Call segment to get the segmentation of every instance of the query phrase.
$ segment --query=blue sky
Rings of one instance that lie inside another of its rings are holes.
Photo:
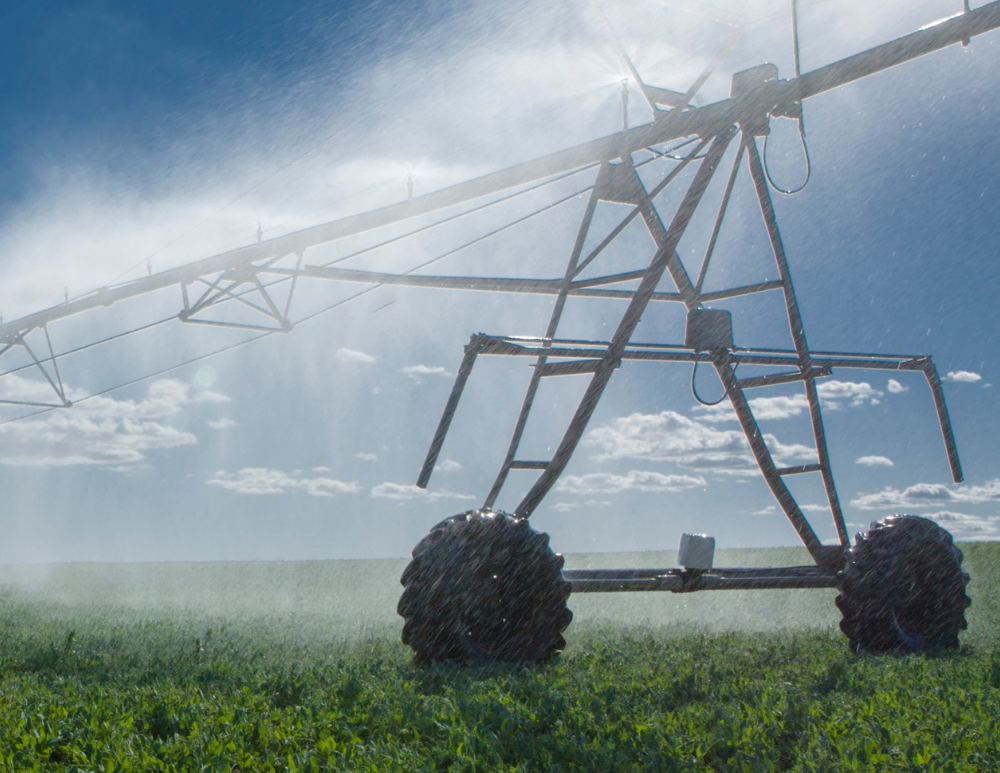
[[[256,240],[258,225],[266,238],[405,199],[410,176],[416,195],[614,132],[621,126],[620,82],[627,74],[588,2],[442,3],[423,4],[228,3],[13,3],[0,10],[0,59],[7,74],[0,130],[0,311],[9,320],[93,291]],[[431,524],[482,501],[501,462],[529,371],[522,361],[480,359],[426,494],[412,487],[471,332],[536,335],[543,331],[551,300],[380,287],[296,328],[61,411],[0,425],[0,483],[7,494],[0,562],[339,558],[406,555]],[[806,102],[812,179],[796,197],[773,194],[810,344],[816,349],[933,354],[943,377],[967,482],[952,485],[927,386],[918,375],[839,371],[821,387],[835,475],[851,532],[896,511],[935,516],[961,539],[1000,536],[996,343],[1000,273],[996,264],[999,38],[993,33]],[[561,552],[674,549],[683,530],[712,533],[723,547],[797,544],[795,536],[748,460],[731,410],[700,408],[691,396],[686,366],[627,364],[618,372],[565,476],[532,518]],[[683,92],[719,46],[729,28],[652,1],[608,2],[604,10],[646,82]],[[75,400],[246,340],[246,333],[172,323],[60,361],[61,374]],[[833,0],[800,4],[802,68],[806,71],[957,12],[960,2],[871,3]],[[434,265],[435,273],[552,277],[561,274],[586,199],[583,195]],[[593,173],[585,173],[354,259],[351,266],[404,271],[591,185]],[[706,288],[776,278],[758,210],[743,170]],[[787,2],[717,2],[714,6],[759,22],[735,47],[695,103],[726,98],[731,73],[769,60],[792,75]],[[176,314],[182,301],[176,288],[51,325],[58,352]],[[761,392],[757,414],[790,463],[809,460],[808,420],[795,387]],[[576,404],[584,381],[573,376],[546,387],[524,441],[523,458],[545,458]],[[739,345],[788,346],[780,300],[730,303]],[[581,301],[568,310],[562,335],[604,337],[622,309],[611,301]],[[802,159],[794,124],[775,121],[769,154],[775,178],[789,186],[801,177]],[[291,318],[296,321],[366,288],[315,282],[297,288]],[[667,305],[647,312],[635,340],[680,342],[684,314]],[[433,221],[429,219],[307,251],[307,264],[335,259]],[[797,476],[792,487],[823,539],[834,537],[817,476]],[[652,253],[648,235],[630,228],[607,257],[616,271],[638,266]],[[37,373],[0,376],[4,399],[50,400]],[[694,266],[716,205],[711,203],[679,250]],[[498,504],[511,509],[534,479],[516,472]],[[631,127],[651,120],[632,83],[628,119]],[[603,204],[595,222],[607,230],[626,213],[619,205]],[[706,369],[697,380],[706,397],[722,388]],[[3,372],[28,361],[15,350],[0,363]],[[25,415],[26,409],[2,408],[0,422]]]

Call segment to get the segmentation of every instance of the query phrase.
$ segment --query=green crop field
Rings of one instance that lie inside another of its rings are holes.
[[[855,657],[847,651],[830,590],[671,594],[626,594],[570,597],[575,617],[566,654],[547,666],[411,667],[394,611],[402,561],[0,567],[0,769],[14,771],[309,770],[880,771],[1000,771],[1000,543],[962,545],[972,579],[969,627],[960,650],[932,656]],[[671,565],[673,554],[568,556],[568,566]],[[719,565],[803,562],[801,550],[718,551]]]

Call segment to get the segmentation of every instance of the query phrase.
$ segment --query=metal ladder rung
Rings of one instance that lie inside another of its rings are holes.
[[[546,470],[550,463],[546,461],[515,461],[517,460],[511,462],[510,469],[531,470]]]
[[[808,465],[804,465],[781,468],[775,470],[777,474],[781,476],[813,472],[820,472],[823,467],[819,464],[812,464]]]

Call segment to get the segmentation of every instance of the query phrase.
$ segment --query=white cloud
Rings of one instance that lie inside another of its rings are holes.
[[[778,509],[776,505],[768,505],[760,510],[751,512],[752,515],[769,515],[778,513]]]
[[[832,380],[817,383],[817,392],[826,407],[837,409],[842,407],[842,402],[846,402],[852,407],[868,404],[876,404],[883,393],[866,382],[845,382]]]
[[[369,364],[375,362],[376,358],[363,352],[342,347],[338,349],[335,356],[340,360],[346,362],[353,362]]]
[[[1000,536],[1000,517],[994,516],[977,516],[948,511],[924,514],[924,516],[936,522],[951,533],[954,538],[960,540],[992,540]]]
[[[352,455],[357,459],[368,462],[374,462],[378,461],[378,456],[373,453],[359,452]]]
[[[894,466],[892,460],[884,456],[879,456],[872,455],[859,457],[855,462],[856,464],[870,467],[879,466],[891,467]]]
[[[447,459],[441,461],[434,467],[434,471],[446,473],[458,471],[462,469],[462,465],[456,461]]]
[[[756,420],[775,419],[783,419],[799,415],[808,409],[808,403],[805,394],[796,395],[754,398],[748,401]],[[694,409],[702,414],[699,418],[712,422],[735,421],[736,415],[728,401],[724,401],[713,406],[699,406]]]
[[[687,489],[706,485],[704,478],[685,475],[666,475],[655,472],[633,470],[625,475],[617,475],[605,473],[593,473],[580,476],[564,475],[556,486],[557,491],[575,494],[617,493],[628,490],[659,492],[677,492]]]
[[[955,372],[949,372],[945,378],[945,380],[956,382],[974,383],[982,380],[981,374],[967,371],[957,371]]]
[[[429,366],[421,364],[402,367],[401,372],[412,380],[416,384],[423,384],[421,376],[437,376],[449,378],[454,376],[443,367],[439,366]]]
[[[552,509],[559,512],[567,512],[586,507],[606,507],[612,504],[609,500],[588,500],[582,503],[560,502],[552,506]]]
[[[146,452],[195,444],[198,438],[192,433],[172,427],[165,420],[180,413],[188,405],[201,402],[219,402],[229,399],[217,393],[204,392],[192,395],[190,385],[175,379],[162,379],[149,384],[146,397],[140,400],[120,400],[106,395],[79,402],[69,409],[53,411],[38,418],[0,426],[0,463],[12,466],[55,467],[81,465],[105,466],[111,469],[126,469],[144,460]],[[51,391],[47,384],[13,375],[4,378],[0,387],[0,398],[33,402],[52,402]],[[68,398],[79,401],[85,394],[67,387]]]
[[[312,467],[311,470],[313,472],[327,473],[332,472],[331,468],[324,466]]]
[[[857,407],[866,404],[878,404],[883,393],[866,382],[825,381],[817,383],[817,392],[824,407],[834,411],[846,406]],[[748,403],[757,421],[784,419],[800,415],[808,411],[808,400],[803,392],[794,395],[752,398]],[[694,409],[701,414],[699,418],[712,422],[735,421],[736,415],[728,401],[724,401],[714,406],[699,406]]]
[[[441,490],[431,491],[419,488],[413,485],[406,485],[389,482],[384,482],[372,488],[370,494],[374,498],[383,498],[393,500],[413,500],[436,501],[444,499],[475,500],[474,496]]]
[[[987,502],[1000,501],[1000,478],[979,486],[961,486],[952,488],[943,484],[919,483],[902,490],[888,487],[877,493],[862,495],[852,501],[851,505],[864,509],[899,508],[913,508],[932,507],[952,503],[978,504]]]
[[[212,429],[218,430],[222,430],[237,426],[239,425],[233,419],[226,418],[215,420],[211,420],[207,421],[207,426]]]
[[[266,468],[243,468],[238,473],[228,474],[220,470],[206,482],[238,493],[256,495],[285,493],[296,490],[303,490],[311,496],[333,497],[337,494],[358,493],[358,483],[341,481],[325,477],[303,478],[298,470],[291,474]]]
[[[584,445],[600,448],[597,460],[620,459],[641,459],[653,461],[672,461],[683,467],[698,471],[737,474],[756,474],[758,467],[742,432],[734,430],[720,430],[700,423],[673,411],[665,411],[654,415],[634,414],[616,419],[609,424],[592,430],[584,439]],[[768,433],[765,440],[779,466],[815,460],[815,449],[803,445],[782,443]]]
[[[888,379],[887,389],[890,393],[895,394],[904,393],[902,392],[908,391],[909,387],[905,386],[896,380],[894,379]]]
[[[419,364],[402,368],[402,372],[407,375],[431,375],[452,376],[443,366],[430,366]]]

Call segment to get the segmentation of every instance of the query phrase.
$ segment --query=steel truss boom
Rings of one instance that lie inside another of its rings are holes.
[[[0,341],[74,315],[175,286],[189,286],[227,271],[232,279],[248,278],[262,269],[261,264],[293,255],[301,256],[309,248],[455,206],[566,172],[628,155],[645,148],[695,136],[712,138],[748,114],[785,115],[795,113],[798,102],[940,49],[962,42],[1000,27],[1000,0],[996,1],[792,79],[769,81],[757,90],[699,108],[682,108],[660,113],[655,123],[644,125],[392,205],[312,227],[236,249],[117,286],[102,288],[87,296],[0,324]]]

